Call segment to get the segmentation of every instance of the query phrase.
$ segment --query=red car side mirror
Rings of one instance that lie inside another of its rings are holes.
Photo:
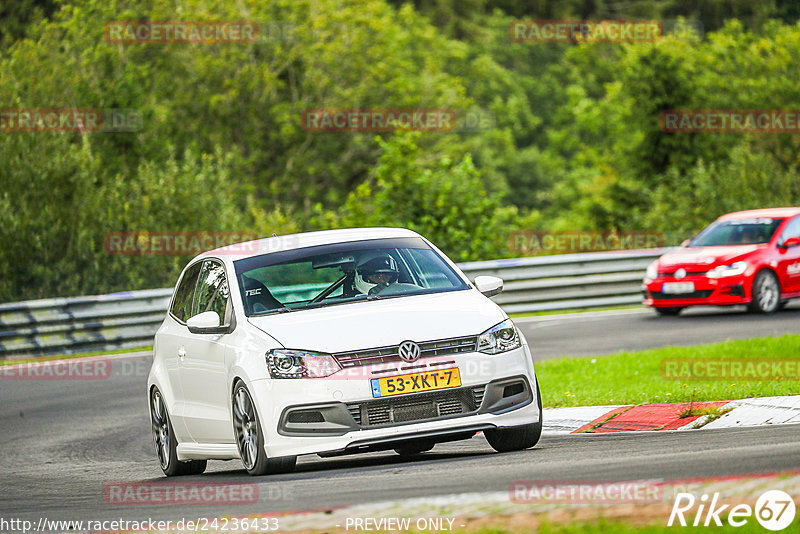
[[[794,236],[785,240],[780,246],[781,248],[785,248],[787,249],[796,246],[800,245],[800,236]]]

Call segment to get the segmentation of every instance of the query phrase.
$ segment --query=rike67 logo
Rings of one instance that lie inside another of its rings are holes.
[[[678,493],[666,526],[678,525],[683,526],[723,526],[723,522],[727,522],[730,526],[739,527],[746,525],[755,517],[756,521],[764,528],[773,531],[781,531],[790,526],[794,520],[796,512],[795,504],[793,498],[785,492],[780,490],[768,490],[757,499],[754,508],[747,504],[738,504],[734,506],[719,503],[720,494],[715,492],[710,499],[708,494],[703,494],[698,498],[692,493]]]

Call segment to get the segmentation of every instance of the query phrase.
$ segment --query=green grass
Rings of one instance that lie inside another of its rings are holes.
[[[537,375],[542,390],[543,404],[547,407],[602,405],[609,404],[633,404],[737,399],[742,398],[800,394],[800,380],[789,378],[762,380],[723,380],[689,381],[665,379],[662,375],[662,359],[693,359],[706,358],[718,360],[741,359],[800,359],[800,335],[786,335],[778,337],[757,338],[688,347],[672,347],[583,358],[562,358],[536,363]]]
[[[42,361],[79,358],[94,356],[99,356],[148,351],[152,352],[152,346],[145,347],[139,348],[116,349],[104,351],[97,351],[81,353],[71,354],[51,355],[39,357],[35,357],[20,359],[7,359],[9,360],[0,359],[0,366]]]

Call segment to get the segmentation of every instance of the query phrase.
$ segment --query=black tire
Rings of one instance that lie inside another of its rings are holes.
[[[681,313],[684,308],[682,307],[657,307],[653,309],[655,309],[656,313],[660,316],[677,316]]]
[[[206,460],[179,461],[177,457],[177,442],[165,403],[158,389],[153,387],[150,397],[150,412],[152,429],[155,446],[161,468],[165,475],[169,477],[173,476],[194,475],[203,473],[208,465]]]
[[[243,465],[249,474],[253,476],[291,472],[296,467],[297,456],[274,458],[267,457],[264,445],[264,437],[257,411],[247,388],[240,380],[234,388],[232,399],[232,417],[237,445]]]
[[[484,434],[490,446],[498,452],[507,452],[527,449],[536,445],[540,439],[542,431],[542,405],[538,382],[536,378],[536,385],[537,403],[540,413],[540,420],[536,423],[517,427],[493,429],[484,431]]]
[[[396,453],[403,457],[408,457],[415,456],[422,453],[432,450],[436,443],[422,443],[410,443],[399,446],[394,449]]]
[[[752,285],[751,292],[752,300],[748,307],[751,312],[763,314],[771,314],[778,310],[780,306],[780,300],[781,290],[779,282],[775,274],[771,271],[766,269],[757,273]]]

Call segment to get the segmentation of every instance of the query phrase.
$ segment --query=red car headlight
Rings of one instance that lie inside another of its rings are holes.
[[[707,276],[710,278],[719,278],[744,274],[749,266],[747,262],[743,261],[739,261],[729,265],[722,265],[714,268],[707,272]]]

